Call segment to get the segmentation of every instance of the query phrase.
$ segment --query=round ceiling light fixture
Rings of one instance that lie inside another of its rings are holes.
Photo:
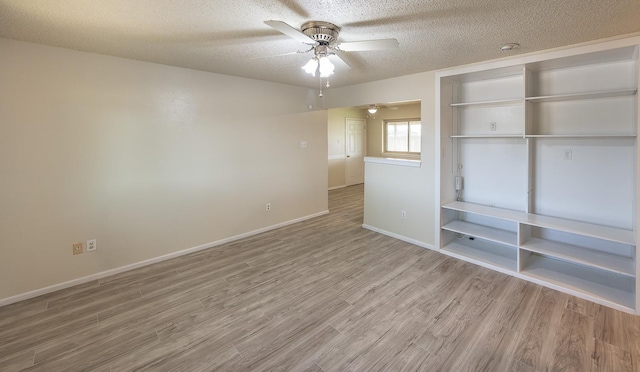
[[[519,48],[520,45],[517,43],[508,43],[501,46],[500,49],[502,52],[506,52],[511,51],[515,49]]]
[[[379,108],[377,104],[371,104],[370,106],[369,104],[368,112],[372,114],[374,114],[378,111],[378,107]]]

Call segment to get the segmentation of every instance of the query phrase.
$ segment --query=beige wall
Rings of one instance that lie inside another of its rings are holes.
[[[325,211],[327,207],[327,111],[310,111],[307,106],[321,107],[315,91],[302,88],[0,39],[0,268],[0,300],[35,290]],[[98,251],[72,256],[72,243],[97,238]],[[302,140],[309,142],[306,150],[299,147]],[[270,212],[264,211],[266,202],[273,204]]]
[[[383,141],[384,137],[384,128],[383,124],[384,120],[397,119],[411,119],[420,118],[421,114],[421,107],[420,103],[413,103],[415,104],[399,105],[389,104],[379,108],[375,115],[369,115],[367,122],[367,156],[378,157],[388,156],[388,154],[384,154],[384,145]],[[394,107],[398,109],[393,110],[388,107]],[[396,153],[395,157],[399,157]]]
[[[364,224],[408,239],[424,246],[433,246],[435,241],[435,213],[436,209],[435,190],[436,158],[435,149],[435,72],[427,72],[341,88],[332,89],[325,94],[329,107],[343,107],[347,105],[356,106],[369,104],[373,102],[394,102],[414,100],[421,100],[422,140],[421,168],[416,168],[393,165],[367,163],[365,170],[365,205]],[[407,219],[400,219],[402,209],[407,212]]]
[[[366,118],[366,110],[355,108],[328,109],[328,185],[329,189],[346,186],[346,149],[345,144],[346,138],[345,123],[347,118]]]

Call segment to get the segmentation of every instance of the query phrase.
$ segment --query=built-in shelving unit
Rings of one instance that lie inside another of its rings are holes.
[[[640,314],[637,244],[638,227],[637,166],[640,162],[637,140],[639,109],[638,99],[639,71],[638,61],[640,37],[620,42],[612,42],[550,55],[513,59],[513,65],[488,63],[484,66],[446,70],[438,74],[439,97],[440,177],[437,247],[442,253],[531,281],[627,312]],[[464,177],[463,189],[455,190],[455,176]]]

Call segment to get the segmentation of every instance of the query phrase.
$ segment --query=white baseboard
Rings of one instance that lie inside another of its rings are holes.
[[[0,300],[0,307],[56,291],[110,276],[171,259],[235,241],[265,232],[328,214],[328,210],[317,213],[263,228],[226,238],[220,240],[156,257],[120,267],[61,283],[6,298]]]
[[[429,249],[436,250],[434,245],[423,242],[394,233],[384,230],[365,224],[363,224],[362,227],[369,230],[400,240],[416,245],[420,247]]]
[[[348,185],[342,185],[340,186],[336,186],[328,188],[328,191],[344,188],[348,187],[346,186]]]

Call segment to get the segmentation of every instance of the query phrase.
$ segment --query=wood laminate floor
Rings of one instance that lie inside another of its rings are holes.
[[[640,318],[614,310],[362,229],[363,189],[361,185],[329,192],[330,214],[253,237],[0,308],[0,371],[212,371],[460,371],[640,371]]]

